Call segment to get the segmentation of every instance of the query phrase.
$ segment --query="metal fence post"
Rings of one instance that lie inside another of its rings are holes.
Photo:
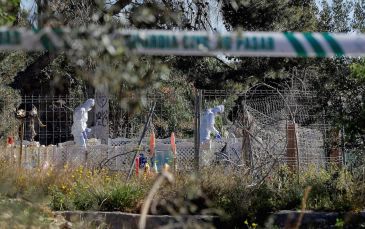
[[[195,92],[195,106],[194,125],[194,142],[195,158],[194,156],[195,164],[195,168],[197,172],[199,170],[200,156],[200,116],[202,101],[202,90],[198,89],[196,89]]]

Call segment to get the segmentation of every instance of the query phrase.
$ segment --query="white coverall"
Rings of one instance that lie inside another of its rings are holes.
[[[219,132],[215,127],[215,118],[218,113],[222,113],[224,111],[224,107],[223,105],[219,105],[219,106],[212,108],[207,109],[204,113],[201,118],[200,127],[200,162],[199,162],[202,166],[206,166],[209,165],[214,158],[214,154],[211,151],[211,147],[210,134],[213,133],[217,139],[221,138]]]
[[[215,106],[217,107],[207,109],[204,113],[201,119],[200,128],[200,142],[202,143],[206,141],[206,140],[210,140],[210,136],[211,132],[218,138],[220,138],[220,134],[218,130],[215,127],[215,118],[218,113],[223,113],[224,111],[224,105],[218,105],[220,106]]]
[[[89,112],[95,104],[95,100],[93,99],[89,99],[79,106],[75,108],[73,116],[73,124],[71,130],[72,135],[74,136],[74,140],[76,144],[85,148],[86,148],[87,135],[87,131],[88,132],[92,131],[87,127],[88,114],[88,110]]]

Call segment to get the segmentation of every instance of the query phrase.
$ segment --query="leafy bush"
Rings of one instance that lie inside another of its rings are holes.
[[[93,171],[80,167],[72,172],[71,179],[65,179],[63,183],[53,187],[51,193],[51,207],[56,210],[93,210],[118,211],[137,212],[139,208],[139,204],[145,195],[145,190],[143,185],[134,182],[126,183],[118,175],[114,176],[110,175],[107,171]]]
[[[101,207],[101,210],[112,210],[132,212],[138,210],[139,206],[138,205],[144,197],[145,193],[144,190],[136,185],[126,184],[117,184],[116,186],[112,187],[109,193],[109,195],[104,201],[104,202]]]

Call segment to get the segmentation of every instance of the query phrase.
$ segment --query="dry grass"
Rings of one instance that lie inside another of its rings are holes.
[[[228,226],[244,226],[245,219],[263,225],[270,213],[284,209],[300,209],[305,188],[309,186],[313,188],[306,198],[306,209],[310,210],[333,211],[344,211],[362,209],[365,205],[365,200],[362,189],[364,182],[356,180],[345,170],[335,169],[329,171],[321,170],[311,167],[300,174],[299,178],[286,167],[282,167],[273,172],[260,185],[252,186],[253,178],[238,171],[216,167],[202,169],[199,173],[178,173],[174,174],[175,181],[171,184],[163,183],[154,197],[149,210],[149,214],[169,214],[178,217],[188,214],[208,214],[219,215],[228,222]],[[141,177],[125,182],[125,175],[120,173],[112,173],[106,170],[92,170],[82,167],[71,167],[67,166],[58,169],[49,167],[30,169],[20,169],[15,165],[4,159],[0,161],[0,196],[5,202],[0,202],[4,213],[1,217],[7,217],[18,214],[14,212],[9,212],[6,208],[13,209],[6,203],[21,203],[22,208],[35,207],[34,212],[38,212],[41,219],[49,219],[44,216],[53,210],[88,210],[121,211],[139,213],[146,197],[155,180],[154,176],[145,178]],[[19,213],[22,223],[28,223],[25,216]],[[44,221],[34,221],[40,223]]]

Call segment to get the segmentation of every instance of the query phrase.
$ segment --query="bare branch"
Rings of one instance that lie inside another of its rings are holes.
[[[217,57],[214,58],[220,62],[220,63],[225,64],[223,65],[229,68],[234,70],[235,68],[225,62],[221,59]]]
[[[158,177],[152,187],[144,203],[141,211],[141,215],[138,228],[143,229],[145,228],[146,224],[146,219],[148,211],[152,202],[153,198],[158,191],[165,179],[169,182],[172,183],[174,180],[174,178],[172,174],[166,171],[163,171]]]
[[[115,15],[119,14],[121,11],[123,9],[133,1],[131,0],[117,0],[110,8],[103,12],[106,14],[114,16]]]

